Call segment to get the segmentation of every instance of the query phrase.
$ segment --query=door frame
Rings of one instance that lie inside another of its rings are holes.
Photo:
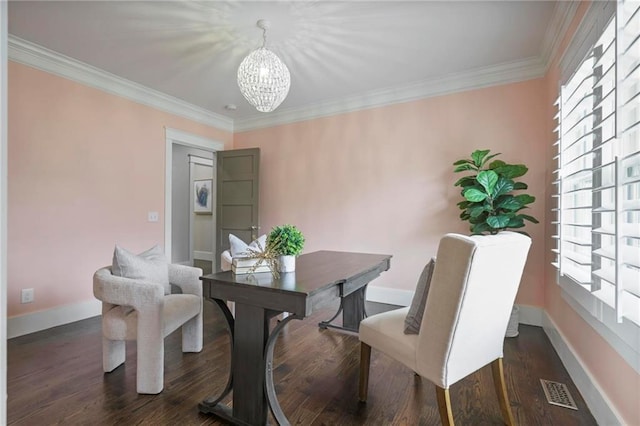
[[[204,158],[196,155],[189,154],[189,181],[190,185],[193,185],[194,177],[194,168],[196,164],[198,165],[211,167],[212,171],[214,171],[214,163],[216,159],[214,154],[213,159]],[[189,263],[192,267],[195,261],[194,250],[194,238],[195,218],[193,212],[189,216]],[[216,236],[215,221],[212,221],[213,234],[212,237],[212,267],[215,267],[216,248],[215,247]],[[194,191],[192,190],[189,197],[189,205],[193,207],[195,196]],[[212,173],[212,182],[215,182],[216,178],[215,174]],[[212,202],[215,202],[216,197],[213,196],[214,192],[211,196]],[[213,184],[212,193],[215,186]]]
[[[171,260],[172,216],[172,159],[173,144],[182,145],[214,152],[224,150],[224,143],[180,130],[171,128],[165,127],[165,137],[166,141],[165,148],[165,197],[164,220],[164,248],[166,257]]]

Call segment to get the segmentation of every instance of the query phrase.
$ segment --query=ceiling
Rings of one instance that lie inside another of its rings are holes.
[[[321,113],[329,106],[344,110],[400,101],[456,88],[457,77],[471,81],[478,77],[481,87],[486,76],[515,81],[542,75],[566,16],[567,2],[533,1],[254,1],[9,1],[9,40],[28,41],[128,80],[240,123],[255,123],[304,111]],[[244,56],[262,44],[262,31],[255,26],[261,17],[271,22],[266,44],[290,67],[291,87],[288,97],[274,113],[258,113],[242,96],[236,84],[237,69]],[[237,105],[235,112],[224,109],[227,104]]]

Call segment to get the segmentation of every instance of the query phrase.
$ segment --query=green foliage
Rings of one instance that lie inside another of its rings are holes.
[[[266,244],[271,250],[279,255],[292,255],[296,256],[300,254],[304,246],[305,240],[303,234],[295,226],[286,224],[285,225],[277,226],[272,229],[268,235]]]
[[[470,223],[470,229],[473,234],[489,233],[494,234],[502,230],[521,228],[525,226],[524,220],[534,223],[539,223],[534,217],[519,212],[535,201],[535,197],[527,194],[514,195],[512,191],[528,189],[527,184],[513,180],[524,175],[529,171],[524,164],[509,164],[499,160],[489,161],[501,153],[489,155],[490,150],[476,150],[471,155],[471,159],[462,159],[453,163],[455,173],[471,171],[473,174],[465,176],[457,180],[454,185],[461,187],[461,194],[465,200],[457,204],[462,211],[460,215],[461,219]]]

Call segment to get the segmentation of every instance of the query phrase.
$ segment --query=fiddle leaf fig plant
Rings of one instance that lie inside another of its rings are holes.
[[[469,159],[462,159],[453,163],[455,173],[462,172],[473,172],[461,178],[453,185],[461,187],[461,195],[465,199],[457,204],[462,211],[460,215],[461,219],[470,223],[470,229],[473,234],[495,234],[502,230],[521,228],[525,226],[524,220],[534,223],[539,223],[534,217],[519,212],[535,201],[535,197],[527,194],[514,194],[513,191],[524,190],[528,188],[527,184],[514,180],[527,173],[528,169],[524,164],[509,164],[499,160],[489,161],[501,153],[489,155],[490,150],[475,150]]]

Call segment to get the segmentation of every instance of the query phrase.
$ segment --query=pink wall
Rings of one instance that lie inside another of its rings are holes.
[[[115,242],[136,252],[164,242],[164,208],[165,126],[190,132],[221,141],[230,148],[233,134],[190,121],[17,63],[9,62],[8,83],[9,156],[8,179],[8,317],[59,306],[92,300],[92,276],[96,269],[110,263]],[[20,304],[21,288],[35,288],[35,303]],[[156,223],[147,222],[147,211],[160,211],[160,221]]]
[[[261,147],[261,225],[265,231],[278,224],[289,223],[297,225],[307,237],[306,252],[322,249],[347,250],[393,254],[391,269],[371,285],[413,291],[421,270],[428,259],[435,254],[440,237],[447,232],[468,232],[468,226],[460,221],[456,204],[461,198],[453,184],[460,176],[452,172],[454,160],[468,157],[473,150],[486,148],[501,153],[504,161],[526,163],[531,170],[525,177],[530,186],[529,193],[540,198],[530,212],[541,220],[544,214],[545,143],[548,139],[545,126],[547,110],[543,94],[544,80],[529,81],[361,111],[265,129],[234,134],[234,148]],[[534,241],[518,298],[519,303],[543,306],[544,226],[540,225],[526,226]]]
[[[588,7],[588,2],[583,2],[580,6],[572,24],[555,58],[545,79],[546,104],[548,108],[545,125],[547,142],[546,159],[547,168],[545,179],[547,183],[545,200],[547,205],[545,211],[549,212],[545,232],[545,299],[544,308],[589,373],[594,382],[606,395],[611,405],[623,419],[625,425],[640,425],[640,410],[638,406],[640,399],[640,375],[587,323],[563,300],[556,279],[556,269],[550,265],[554,258],[551,251],[557,245],[551,237],[555,232],[555,228],[549,223],[554,219],[551,210],[556,204],[551,197],[556,188],[551,183],[554,179],[552,172],[556,165],[554,158],[556,148],[552,146],[557,136],[553,131],[556,125],[553,119],[556,111],[553,105],[558,94],[560,76],[558,65],[559,59],[569,43],[577,27]]]

